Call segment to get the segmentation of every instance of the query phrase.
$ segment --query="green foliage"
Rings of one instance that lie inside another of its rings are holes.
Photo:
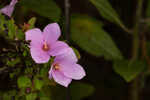
[[[150,0],[147,0],[148,3],[147,3],[146,16],[149,17],[150,17]]]
[[[13,67],[17,64],[20,63],[20,58],[18,56],[17,58],[7,62],[7,65],[11,67]]]
[[[61,12],[59,7],[57,5],[53,0],[37,0],[39,1],[35,0],[30,0],[30,2],[27,0],[21,0],[20,3],[20,4],[30,10],[31,10],[35,12],[41,16],[43,16],[48,18],[54,21],[58,21],[60,17]]]
[[[18,29],[16,34],[16,38],[20,40],[23,40],[25,36],[24,35],[23,31],[20,29]]]
[[[8,35],[10,39],[14,39],[16,34],[17,28],[17,26],[15,24],[13,19],[12,18],[9,22],[8,20],[7,28],[8,26]]]
[[[128,82],[132,81],[132,80],[138,76],[141,72],[143,72],[146,67],[146,66],[145,62],[141,61],[133,61],[123,60],[119,60],[114,62],[114,67],[113,67],[116,73],[117,73],[121,76]]]
[[[75,53],[77,58],[80,59],[81,57],[80,53],[79,52],[76,48],[72,47],[71,47]]]
[[[32,17],[28,22],[29,26],[30,25],[29,29],[30,29],[34,28],[36,21],[36,17]]]
[[[23,88],[30,87],[32,84],[31,80],[29,80],[31,79],[26,76],[20,76],[17,81],[18,86],[19,88]]]
[[[34,82],[35,89],[40,90],[42,89],[40,88],[42,88],[44,84],[43,80],[41,80],[37,78],[36,79],[35,77]]]
[[[91,95],[92,95],[92,94],[94,91],[94,87],[92,85],[84,83],[77,82],[73,82],[75,83],[72,83],[70,87],[71,91],[71,94],[72,100],[82,100],[82,99]]]
[[[46,97],[41,97],[40,100],[50,100],[50,98]]]
[[[93,94],[95,89],[92,85],[85,83],[78,82],[74,82],[70,85],[69,92],[70,90],[70,95],[72,100],[82,100],[82,99],[92,95]],[[48,86],[43,90],[47,93],[51,93],[50,96],[52,99],[53,100],[66,100],[67,96],[66,95],[68,91],[68,88],[61,87],[56,85],[57,86]],[[58,95],[59,93],[59,97]]]
[[[37,94],[35,93],[31,93],[27,95],[26,96],[26,100],[36,100]]]
[[[4,16],[3,15],[2,16],[0,12],[0,21],[1,19],[0,26],[0,30],[5,30],[4,24],[6,24],[6,21]]]
[[[118,15],[114,9],[113,9],[111,5],[108,1],[109,0],[90,0],[92,4],[96,7],[101,15],[102,16],[111,22],[114,22],[118,24],[118,25],[122,25],[122,24],[121,20],[120,20]]]
[[[103,30],[102,25],[101,21],[100,23],[99,21],[87,16],[73,16],[71,20],[71,37],[73,41],[77,43],[80,47],[89,53],[95,56],[103,56],[108,59],[121,59],[123,58],[121,53],[115,44],[112,39],[107,32]]]
[[[12,97],[16,95],[16,91],[14,90],[10,90],[12,91],[9,91],[5,93],[3,93],[3,100],[12,100]]]

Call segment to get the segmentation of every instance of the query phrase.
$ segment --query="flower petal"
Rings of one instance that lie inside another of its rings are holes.
[[[58,62],[68,61],[69,62],[76,63],[78,60],[75,53],[74,52],[72,48],[68,48],[68,49],[67,53],[65,53],[61,55],[59,55],[55,57],[55,61]]]
[[[54,43],[57,39],[58,41],[59,36],[60,38],[61,32],[59,25],[56,23],[51,23],[53,24],[48,24],[44,29],[43,33],[44,37],[44,40],[50,44]]]
[[[44,52],[41,48],[40,46],[31,46],[30,48],[30,52],[32,57],[35,62],[41,64],[39,63],[44,63],[49,62],[47,61],[51,58],[50,57],[47,52]]]
[[[11,17],[12,14],[14,10],[15,4],[19,1],[17,0],[12,0],[10,4],[1,9],[0,8],[0,12],[10,17]]]
[[[69,46],[64,42],[60,41],[58,41],[56,42],[50,46],[50,49],[49,54],[53,56],[55,56],[63,54],[68,52],[69,50],[68,51]]]
[[[52,79],[52,73],[53,67],[52,65],[49,71],[49,79]]]
[[[19,1],[17,0],[12,0],[10,3],[10,5],[14,5]]]
[[[39,44],[40,42],[40,45],[43,40],[43,38],[41,30],[37,28],[33,28],[35,29],[27,30],[29,31],[25,32],[25,36],[26,40],[31,40],[31,43],[34,43]]]
[[[14,9],[14,6],[6,5],[8,6],[3,7],[5,8],[0,9],[0,12],[10,17],[11,17],[12,14]]]
[[[79,64],[75,64],[74,62],[74,64],[67,62],[61,62],[60,64],[61,68],[60,69],[63,74],[67,77],[77,80],[79,80],[83,78],[86,74],[84,70]]]
[[[71,83],[72,79],[65,76],[59,71],[57,70],[52,70],[52,75],[55,81],[59,84],[63,86],[68,87],[69,84]]]

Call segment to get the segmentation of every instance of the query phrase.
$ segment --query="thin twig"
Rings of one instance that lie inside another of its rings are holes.
[[[69,42],[70,38],[70,0],[65,0],[64,4],[65,2],[65,37],[68,42]],[[67,100],[71,100],[70,92],[70,88],[68,86],[67,91]]]
[[[65,34],[66,34],[65,36],[66,40],[70,41],[69,40],[70,36],[69,32],[70,34],[70,1],[69,0],[65,0]]]
[[[133,34],[133,46],[132,53],[132,57],[131,61],[137,60],[138,59],[139,49],[139,32],[141,31],[139,31],[141,16],[142,18],[142,12],[143,4],[144,0],[137,0],[137,8],[135,18],[135,24]],[[130,100],[139,100],[139,83],[140,77],[137,77],[136,80],[135,78],[131,84],[131,90],[130,91],[131,95]]]

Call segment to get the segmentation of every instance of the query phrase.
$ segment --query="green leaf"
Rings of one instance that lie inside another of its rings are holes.
[[[77,82],[73,82],[75,83],[72,83],[70,87],[71,91],[71,94],[72,100],[82,100],[82,99],[91,95],[92,95],[92,94],[94,91],[94,87],[92,85],[84,83]]]
[[[16,34],[17,28],[18,27],[14,24],[14,20],[12,18],[10,21],[9,20],[7,24],[8,30],[8,35],[10,39],[14,39]]]
[[[13,67],[21,61],[19,57],[16,58],[12,60],[7,62],[7,65]]]
[[[114,9],[113,9],[111,5],[108,1],[109,0],[90,0],[92,4],[96,7],[101,15],[102,16],[111,22],[114,22],[118,24],[118,25],[122,25],[122,23],[118,15]]]
[[[31,10],[44,17],[46,17],[54,21],[58,21],[60,17],[61,13],[60,9],[57,5],[53,0],[37,0],[39,1],[35,0],[30,0],[30,2],[27,0],[21,0],[20,3],[20,4],[30,10]]]
[[[38,97],[40,97],[40,100],[51,100],[51,94],[50,86],[48,85],[49,86],[45,85],[44,86],[41,91],[38,92]],[[52,100],[56,100],[57,99],[52,99]],[[57,93],[57,95],[58,95],[58,94]]]
[[[40,100],[50,100],[50,98],[46,97],[40,97]]]
[[[36,17],[32,17],[28,22],[29,26],[30,25],[29,29],[30,29],[34,28],[36,20]]]
[[[0,29],[4,31],[5,29],[4,24],[6,24],[6,21],[4,16],[0,13]]]
[[[16,35],[17,39],[22,40],[23,40],[25,36],[24,32],[20,29],[18,29]]]
[[[80,53],[79,52],[76,48],[72,47],[71,47],[76,55],[76,56],[79,60],[81,57]]]
[[[43,80],[38,80],[40,79],[36,78],[35,77],[34,82],[35,89],[40,90],[41,90],[41,89],[43,86],[44,85]]]
[[[103,30],[102,25],[103,27],[103,24],[97,20],[87,16],[80,16],[82,15],[78,16],[73,16],[71,20],[71,39],[76,43],[83,49],[89,53],[95,56],[103,56],[107,59],[121,59],[123,58],[121,53],[110,36],[107,32]]]
[[[18,78],[17,83],[19,88],[23,88],[30,87],[32,84],[31,80],[29,80],[31,79],[26,76],[22,76]]]
[[[132,80],[138,76],[141,72],[143,72],[146,67],[146,64],[142,61],[134,61],[122,60],[118,60],[120,61],[115,61],[114,64],[114,68],[115,72],[119,74],[121,76],[128,82],[132,81]]]
[[[147,0],[148,4],[147,2],[146,14],[147,17],[150,17],[150,0]]]
[[[12,97],[16,95],[16,90],[9,90],[11,91],[7,91],[6,93],[2,92],[4,93],[3,96],[3,100],[12,100]],[[1,94],[0,98],[2,96]]]
[[[26,95],[26,100],[36,100],[37,94],[36,93],[33,93]]]

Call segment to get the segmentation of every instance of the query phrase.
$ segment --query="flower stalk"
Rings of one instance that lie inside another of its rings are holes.
[[[137,60],[138,59],[139,49],[139,37],[140,29],[139,31],[140,27],[139,29],[140,25],[140,21],[142,16],[142,12],[143,4],[144,0],[136,0],[138,1],[137,4],[137,9],[135,19],[135,24],[133,34],[133,46],[132,53],[132,57],[131,61]],[[130,100],[139,100],[139,78],[141,77],[137,77],[131,84],[131,88],[130,93],[131,93],[130,98]]]
[[[65,37],[67,41],[68,40],[69,41],[70,34],[69,36],[70,30],[70,1],[69,0],[65,0],[64,4],[65,2],[65,35],[66,33]]]

